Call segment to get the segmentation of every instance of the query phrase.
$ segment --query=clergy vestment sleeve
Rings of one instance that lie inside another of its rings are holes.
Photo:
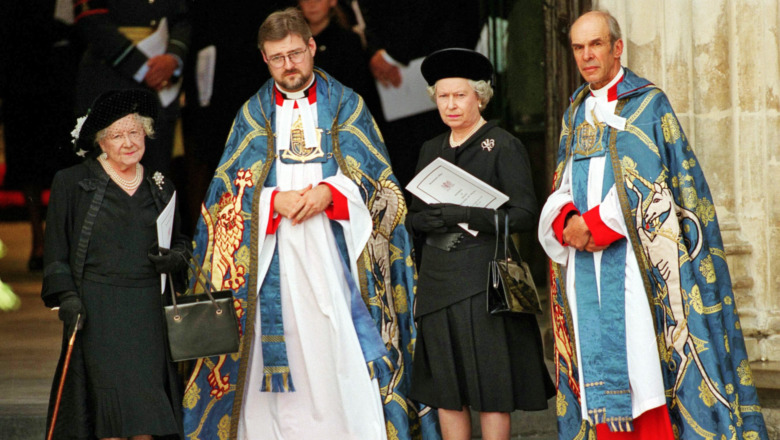
[[[558,215],[553,222],[553,230],[557,239],[562,245],[567,246],[563,239],[563,232],[565,228],[566,224],[566,220],[569,218],[570,214],[574,214],[578,215],[580,214],[573,203],[569,203],[563,207]]]
[[[554,224],[563,208],[573,203],[573,198],[571,192],[571,167],[569,162],[565,169],[561,184],[548,198],[543,207],[540,216],[538,228],[538,238],[547,255],[555,262],[559,264],[566,264],[568,259],[569,252],[569,248],[563,244],[558,238],[554,230]]]
[[[270,204],[269,211],[268,226],[266,230],[266,234],[269,235],[275,234],[278,228],[282,218],[281,214],[277,216],[274,208],[275,198],[278,193],[278,189],[272,189],[273,193],[270,197]]]
[[[616,187],[613,185],[605,197],[600,204],[592,208],[582,215],[591,233],[595,244],[599,246],[606,246],[622,238],[627,236],[628,231],[622,213]]]
[[[330,189],[332,197],[332,204],[327,207],[324,212],[330,220],[348,220],[349,218],[348,200],[341,192],[328,182],[324,181],[320,183],[325,185]]]
[[[597,246],[606,246],[624,237],[623,236],[610,228],[602,219],[600,213],[600,204],[582,215],[583,219],[588,227],[594,242]]]

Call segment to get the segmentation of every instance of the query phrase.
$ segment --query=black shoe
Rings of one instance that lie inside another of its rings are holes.
[[[42,271],[43,267],[43,257],[41,256],[31,256],[29,260],[28,261],[28,270],[32,272]]]

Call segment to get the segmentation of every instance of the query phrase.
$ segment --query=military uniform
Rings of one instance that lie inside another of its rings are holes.
[[[167,18],[169,37],[166,52],[177,57],[183,62],[187,55],[190,37],[190,23],[186,20],[187,4],[186,0],[88,0],[75,6],[74,17],[77,30],[88,46],[79,66],[77,85],[76,112],[78,116],[84,115],[96,97],[109,90],[135,88],[146,88],[144,84],[133,77],[150,59],[137,48],[136,44],[155,30],[163,18]],[[167,172],[173,141],[174,127],[180,112],[179,101],[175,100],[169,106],[162,109],[156,122],[156,137],[147,141],[147,150],[142,163],[151,168]]]

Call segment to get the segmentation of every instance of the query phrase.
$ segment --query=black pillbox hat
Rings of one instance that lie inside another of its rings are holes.
[[[472,50],[461,48],[448,48],[433,52],[426,57],[421,66],[421,72],[428,85],[434,85],[439,79],[446,78],[464,78],[476,81],[481,80],[492,82],[493,71],[493,67],[489,59],[478,52]]]

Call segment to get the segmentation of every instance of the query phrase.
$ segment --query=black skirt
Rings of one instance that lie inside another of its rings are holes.
[[[516,410],[543,410],[547,408],[547,400],[555,394],[555,389],[543,359],[543,346],[535,315],[518,314],[494,317],[486,311],[485,291],[432,313],[421,316],[418,320],[418,332],[414,358],[410,398],[432,407],[459,411],[466,405],[479,412],[510,412]]]

